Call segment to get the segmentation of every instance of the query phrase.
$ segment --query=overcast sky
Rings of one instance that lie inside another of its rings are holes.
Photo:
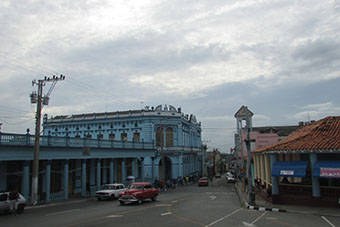
[[[0,5],[0,121],[4,133],[25,133],[27,127],[34,133],[34,114],[36,105],[30,104],[29,94],[38,88],[32,85],[32,80],[62,74],[66,76],[65,81],[58,82],[51,95],[50,105],[44,107],[43,112],[50,116],[135,109],[139,109],[143,106],[171,105],[182,108],[182,112],[196,115],[198,121],[202,121],[203,137],[210,149],[219,148],[223,153],[233,147],[236,122],[234,115],[242,105],[246,105],[254,113],[253,126],[284,125],[296,125],[299,121],[318,120],[327,116],[340,116],[340,1],[334,0],[263,0],[259,1],[183,0],[150,1],[142,0],[102,1],[1,0]],[[50,83],[44,87],[44,94],[49,90]]]

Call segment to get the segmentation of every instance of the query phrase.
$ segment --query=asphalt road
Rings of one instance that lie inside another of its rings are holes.
[[[242,208],[239,201],[232,184],[226,184],[224,179],[218,179],[213,185],[211,184],[207,187],[199,187],[195,185],[182,186],[172,190],[162,193],[156,202],[146,201],[140,205],[131,204],[122,206],[118,201],[110,201],[82,200],[32,208],[25,210],[25,214],[16,216],[6,215],[0,215],[0,226],[13,226],[17,227],[44,226],[73,226],[77,227],[84,226],[160,226],[164,227],[169,226],[258,226],[289,226],[293,227],[298,226],[318,227],[327,226],[340,226],[340,219],[333,217],[325,217],[314,215],[306,215],[289,213],[271,212],[264,212]]]

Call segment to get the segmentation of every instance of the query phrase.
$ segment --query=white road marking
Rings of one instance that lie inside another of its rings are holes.
[[[179,201],[177,200],[175,200],[170,202],[174,203],[177,203]]]
[[[265,219],[270,220],[277,220],[279,218],[272,217],[268,217]]]
[[[212,226],[213,225],[225,219],[226,218],[227,218],[237,213],[242,210],[243,210],[243,208],[239,208],[241,209],[236,210],[229,214],[211,223],[205,226],[206,227]]]
[[[124,215],[110,215],[105,217],[112,218],[122,217]]]
[[[337,227],[331,223],[328,219],[325,218],[327,217],[321,216],[330,226],[335,227]]]
[[[81,210],[79,209],[72,209],[74,210],[69,210],[58,212],[46,214],[45,216],[50,216],[62,214],[70,213],[75,212]]]
[[[256,225],[242,221],[242,223],[244,226],[251,227],[256,227]]]
[[[154,205],[157,207],[170,206],[172,204],[156,204],[158,205]]]
[[[216,198],[216,196],[210,196],[211,201],[212,200],[215,200]]]
[[[161,214],[161,216],[171,215],[170,214],[172,213],[170,212],[166,213]]]
[[[264,212],[263,214],[251,223],[252,224],[254,224],[255,223],[265,215],[266,215],[267,212]]]
[[[242,224],[245,226],[252,227],[256,227],[255,223],[264,216],[267,212],[264,213],[256,219],[251,223],[246,222],[242,221]]]

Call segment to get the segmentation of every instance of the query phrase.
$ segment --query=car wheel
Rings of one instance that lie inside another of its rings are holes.
[[[124,201],[120,201],[120,205],[124,205],[126,203]]]
[[[142,202],[143,202],[141,197],[139,197],[138,200],[138,204],[142,204]]]
[[[102,199],[98,197],[97,196],[97,200],[100,201]]]
[[[115,199],[115,195],[113,193],[111,196],[111,200],[114,200]]]
[[[157,199],[157,195],[155,195],[152,199],[152,201],[156,201]]]
[[[22,214],[24,211],[24,205],[20,204],[19,206],[18,204],[17,212],[18,214]]]

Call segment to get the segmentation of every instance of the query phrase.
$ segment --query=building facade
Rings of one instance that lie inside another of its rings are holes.
[[[259,193],[274,203],[291,203],[309,205],[317,205],[340,206],[339,200],[340,186],[340,116],[331,116],[305,125],[294,132],[289,136],[281,141],[270,146],[264,147],[253,151],[254,173]]]
[[[38,202],[48,202],[54,200],[67,200],[70,196],[77,195],[85,196],[94,195],[95,191],[101,189],[102,184],[118,182],[127,183],[128,176],[134,176],[137,181],[146,181],[153,182],[157,179],[172,179],[185,176],[195,172],[202,172],[202,165],[203,157],[201,138],[201,125],[193,115],[184,115],[180,108],[176,109],[172,106],[160,106],[140,110],[122,111],[106,113],[78,114],[80,115],[49,117],[45,115],[43,121],[43,134],[40,138]],[[31,186],[34,152],[35,137],[28,132],[24,134],[0,133],[0,191],[12,190],[19,191],[30,201]]]
[[[155,147],[155,156],[144,158],[144,168],[143,178],[150,181],[157,179],[171,179],[188,175],[193,172],[202,171],[202,158],[201,125],[196,119],[194,115],[183,114],[180,107],[177,109],[171,105],[167,106],[158,105],[157,107],[146,107],[141,110],[137,110],[121,111],[105,113],[95,113],[49,117],[44,115],[43,126],[43,132],[44,136],[59,137],[66,137],[83,139],[130,142],[143,143],[152,143]]]

